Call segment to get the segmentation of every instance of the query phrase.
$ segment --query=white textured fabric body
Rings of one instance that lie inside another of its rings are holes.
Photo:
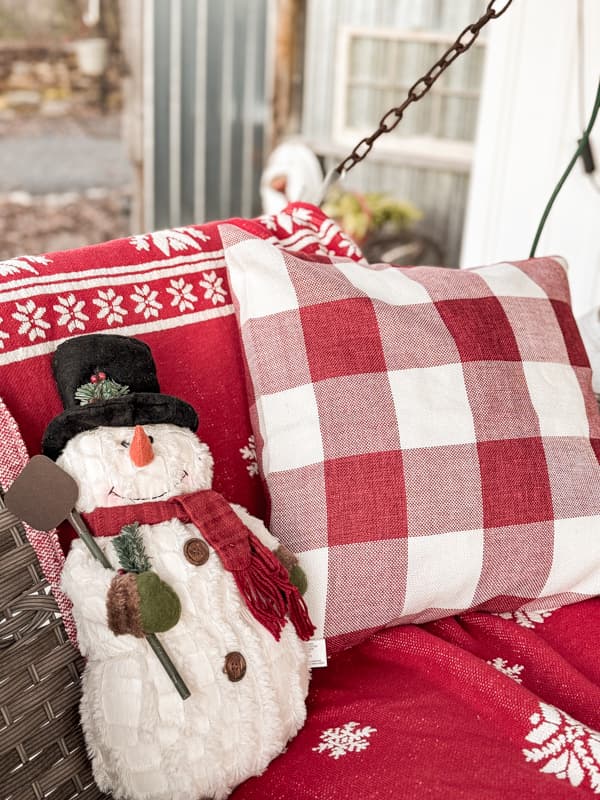
[[[95,561],[80,541],[74,541],[63,572],[63,587],[72,600],[81,650],[88,660],[84,676],[81,717],[98,787],[119,797],[161,800],[188,800],[203,797],[225,798],[234,786],[252,775],[260,774],[304,723],[308,675],[306,649],[288,622],[279,643],[251,615],[240,596],[231,574],[225,571],[212,547],[207,563],[200,567],[188,564],[181,551],[186,540],[199,534],[195,527],[173,520],[153,526],[140,527],[154,570],[177,592],[182,604],[182,617],[175,628],[159,637],[192,693],[186,701],[182,701],[148,644],[129,635],[116,637],[106,625],[106,592],[114,574]],[[248,663],[245,677],[237,683],[230,682],[223,669],[226,653],[240,651]],[[111,538],[98,540],[112,564],[118,567]],[[244,522],[258,534],[263,525],[235,507]]]
[[[183,702],[148,643],[131,635],[116,636],[107,625],[106,595],[115,572],[98,563],[80,540],[74,541],[63,570],[62,587],[72,601],[81,652],[88,659],[83,678],[81,718],[96,781],[101,789],[128,800],[198,800],[205,797],[225,798],[237,784],[254,775],[260,774],[304,723],[309,674],[306,645],[299,640],[292,625],[288,621],[279,642],[250,614],[232,578],[211,546],[208,561],[199,567],[188,562],[183,554],[185,541],[202,533],[194,526],[175,519],[155,525],[139,526],[153,570],[177,593],[183,607],[178,625],[158,637],[192,694]],[[147,435],[152,437],[153,461],[138,469],[127,456],[134,429],[103,427],[77,435],[68,443],[58,463],[76,479],[80,490],[78,510],[91,511],[98,506],[111,506],[162,499],[212,486],[212,455],[191,431],[166,424],[143,426]],[[279,543],[258,520],[241,507],[231,504],[234,511],[268,549],[275,550]],[[246,675],[238,682],[231,682],[223,669],[227,653],[241,652],[247,663]],[[96,539],[114,568],[120,568],[110,536]]]

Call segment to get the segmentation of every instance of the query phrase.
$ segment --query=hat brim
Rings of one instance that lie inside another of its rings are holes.
[[[158,393],[143,393],[139,392],[104,401],[68,409],[51,421],[45,431],[42,444],[43,453],[51,459],[56,460],[69,440],[80,433],[103,426],[116,427],[130,427],[138,425],[170,423],[196,431],[198,424],[198,417],[193,408],[181,399]]]

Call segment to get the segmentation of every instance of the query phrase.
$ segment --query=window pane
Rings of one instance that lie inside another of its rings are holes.
[[[410,39],[410,34],[400,33],[398,38],[366,33],[362,35],[353,34],[349,43],[349,71],[345,126],[369,132],[375,128],[380,118],[387,110],[404,102],[408,90],[436,61],[449,45],[443,40],[423,41]],[[474,139],[485,48],[477,44],[465,55],[455,61],[424,98],[408,107],[402,120],[391,136],[402,138],[422,136],[469,141]]]
[[[390,43],[394,45],[395,54],[393,76],[396,85],[412,85],[431,65],[437,57],[436,52],[436,46],[430,43],[390,40]]]
[[[379,37],[357,36],[350,39],[350,49],[349,62],[351,79],[358,79],[364,81],[379,83],[387,77],[394,42]]]
[[[395,131],[395,135],[401,137],[427,136],[432,134],[432,128],[435,112],[435,98],[431,94],[421,99],[419,102],[411,104],[406,110],[402,120]]]
[[[347,127],[360,129],[364,129],[369,132],[375,128],[385,109],[385,102],[386,90],[369,87],[358,86],[350,88],[347,96],[346,123]]]
[[[477,117],[478,99],[469,97],[441,96],[441,104],[440,125],[434,135],[440,138],[470,141],[474,141]]]

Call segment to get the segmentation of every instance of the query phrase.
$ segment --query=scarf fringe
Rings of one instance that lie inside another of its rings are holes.
[[[297,634],[303,641],[310,639],[315,629],[310,619],[306,603],[295,586],[291,583],[286,569],[271,551],[258,540],[254,534],[250,534],[250,562],[241,570],[235,570],[234,575],[237,586],[253,616],[279,641],[287,616],[293,624]]]

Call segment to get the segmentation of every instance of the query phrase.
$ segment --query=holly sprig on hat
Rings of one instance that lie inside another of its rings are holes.
[[[75,398],[83,406],[99,401],[104,401],[120,397],[129,394],[129,387],[118,383],[110,378],[102,371],[96,371],[90,378],[89,382],[78,387],[75,393]]]

